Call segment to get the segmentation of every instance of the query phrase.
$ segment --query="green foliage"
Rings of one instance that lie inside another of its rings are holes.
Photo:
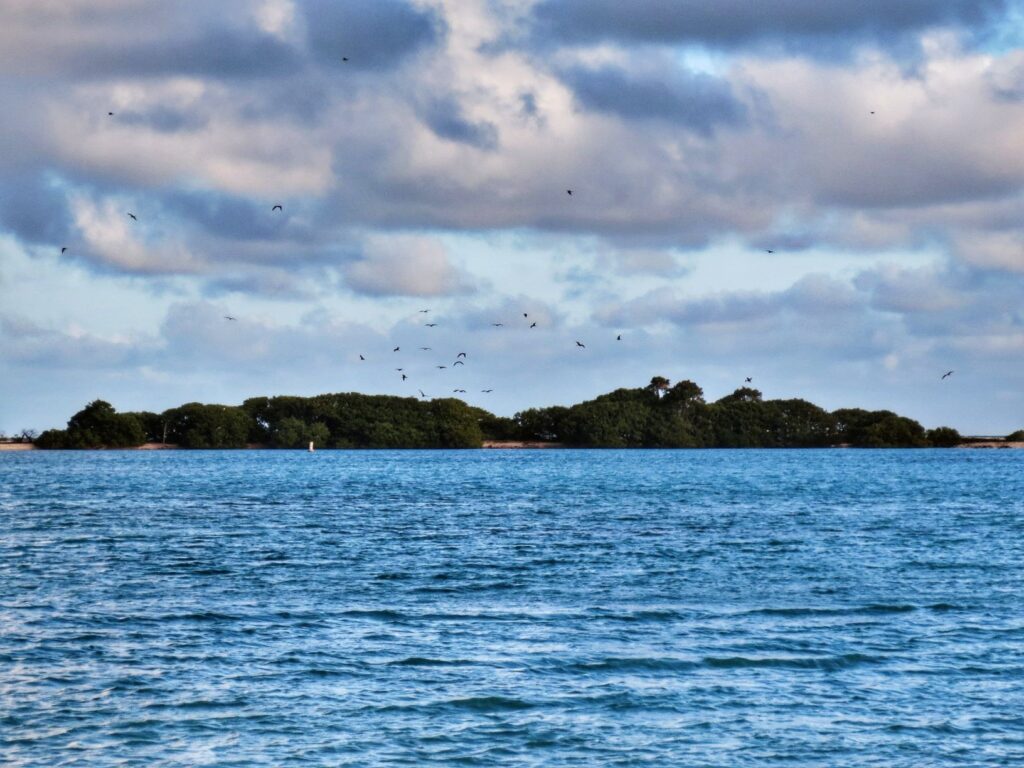
[[[1020,429],[1006,436],[1005,440],[1009,442],[1024,442],[1024,429]]]
[[[207,449],[220,448],[242,448],[246,445],[250,427],[250,418],[243,409],[231,406],[191,403],[166,411],[163,415],[168,424],[168,441],[185,448]]]
[[[929,443],[934,447],[939,447],[943,448],[954,447],[962,443],[962,437],[958,431],[949,427],[939,427],[934,429],[928,430],[926,436]]]
[[[860,447],[942,447],[960,444],[960,434],[946,426],[926,432],[919,423],[891,412],[843,409],[830,413],[805,400],[764,400],[759,390],[743,387],[709,405],[699,385],[685,379],[672,386],[667,378],[655,376],[645,388],[622,388],[570,407],[558,406],[522,411],[509,420],[455,399],[424,400],[353,393],[324,394],[312,397],[281,396],[249,398],[240,407],[191,403],[160,413],[117,414],[107,402],[95,401],[70,419],[67,430],[48,430],[35,441],[42,448],[118,447],[142,444],[146,439],[193,448],[242,448],[249,442],[279,448],[305,448],[310,441],[327,448],[478,448],[484,439],[556,442],[572,446],[609,448],[814,447],[844,444]],[[1007,438],[1024,439],[1024,430]]]
[[[905,417],[901,417],[889,411],[878,411],[870,412],[859,409],[841,409],[832,414],[835,419],[838,441],[858,447],[879,448],[907,448],[926,447],[928,443],[924,428],[917,422]]]
[[[90,403],[70,419],[65,430],[48,430],[37,438],[36,445],[41,448],[122,448],[138,446],[145,442],[146,436],[141,421],[133,414],[118,414],[110,404],[100,399]]]

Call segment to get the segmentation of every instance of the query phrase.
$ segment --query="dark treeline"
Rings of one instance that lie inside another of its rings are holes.
[[[111,405],[98,399],[73,416],[64,430],[47,430],[35,440],[39,448],[124,448],[155,441],[187,448],[241,448],[251,445],[279,448],[303,448],[311,441],[324,448],[476,448],[485,440],[541,441],[581,447],[750,448],[850,446],[861,447],[947,447],[961,443],[959,432],[946,426],[926,431],[918,422],[891,412],[844,409],[830,412],[802,399],[764,400],[758,390],[744,387],[715,402],[707,403],[699,386],[687,380],[671,385],[667,379],[655,377],[647,387],[619,390],[570,407],[559,406],[522,411],[511,418],[499,417],[455,399],[424,400],[348,393],[301,397],[257,397],[236,406],[191,403],[160,413],[117,413]]]

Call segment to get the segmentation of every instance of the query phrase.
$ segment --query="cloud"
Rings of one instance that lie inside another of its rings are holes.
[[[435,240],[416,236],[371,237],[362,257],[347,264],[343,269],[347,285],[358,293],[371,296],[405,296],[428,297],[453,296],[472,292],[473,286],[469,278],[452,265],[443,246]]]
[[[746,111],[742,103],[736,99],[728,82],[703,73],[673,72],[636,76],[612,65],[596,69],[578,67],[570,69],[563,74],[563,79],[584,107],[601,112],[618,115],[627,119],[660,119],[708,136],[717,126],[732,126],[743,122]]]
[[[539,34],[561,42],[588,44],[609,41],[664,44],[693,43],[730,47],[762,42],[797,44],[825,40],[841,43],[862,41],[883,42],[930,27],[949,25],[976,27],[998,18],[1007,6],[1003,0],[862,0],[858,2],[843,0],[783,0],[771,3],[754,3],[743,0],[721,0],[711,3],[700,0],[635,0],[627,4],[615,0],[543,0],[533,8],[533,21]]]
[[[466,144],[484,150],[495,150],[498,146],[498,129],[493,123],[485,121],[473,122],[465,118],[459,105],[453,98],[439,98],[431,101],[422,110],[422,116],[425,122],[438,137],[452,141]]]
[[[438,41],[444,31],[441,19],[428,9],[421,9],[401,0],[350,0],[342,4],[331,0],[299,0],[307,29],[309,46],[317,60],[332,67],[360,70],[378,70],[392,67],[417,51]]]

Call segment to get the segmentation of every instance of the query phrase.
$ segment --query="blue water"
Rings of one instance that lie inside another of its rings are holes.
[[[388,765],[928,766],[1024,765],[1024,451],[320,452],[117,452],[0,454],[0,764],[13,766]]]

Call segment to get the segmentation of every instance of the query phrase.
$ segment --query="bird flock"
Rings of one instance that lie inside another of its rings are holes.
[[[468,356],[467,352],[459,352],[450,366],[453,369],[459,366],[465,366]],[[531,321],[528,313],[523,312],[522,317],[528,330],[536,329],[539,325],[536,320]],[[403,366],[395,369],[403,383],[411,378]],[[282,203],[275,203],[271,209],[271,214],[285,211]],[[439,371],[449,370],[449,365],[437,362],[433,367]],[[439,322],[432,321],[423,324],[424,328],[431,329],[439,327]],[[459,386],[452,389],[452,394],[466,394],[467,390],[463,387]],[[494,328],[505,328],[505,322],[496,321],[489,324]],[[580,350],[586,350],[586,346],[582,341],[577,339],[574,346]],[[950,369],[940,377],[943,382],[956,372]],[[126,215],[133,222],[138,222],[138,216],[129,210]],[[365,353],[358,353],[359,362],[370,362]],[[418,310],[418,314],[428,316],[433,310],[429,308]],[[224,315],[224,321],[237,322],[238,318],[231,315]],[[434,349],[429,346],[419,346],[419,352],[430,352]],[[420,399],[431,398],[421,389],[417,389]],[[495,392],[493,388],[480,389],[480,394],[488,394]],[[574,197],[574,190],[570,188],[565,190],[567,196]],[[754,377],[747,376],[744,380],[744,384],[751,384]],[[70,249],[66,246],[62,246],[60,252],[62,256]],[[394,346],[392,353],[401,353],[401,346]],[[772,255],[776,253],[775,249],[764,249],[767,254]],[[615,341],[622,342],[623,338],[622,334],[616,334]],[[115,117],[114,111],[107,111],[107,117]],[[349,57],[341,57],[341,62],[349,62]],[[876,115],[875,111],[871,111],[870,115]]]

